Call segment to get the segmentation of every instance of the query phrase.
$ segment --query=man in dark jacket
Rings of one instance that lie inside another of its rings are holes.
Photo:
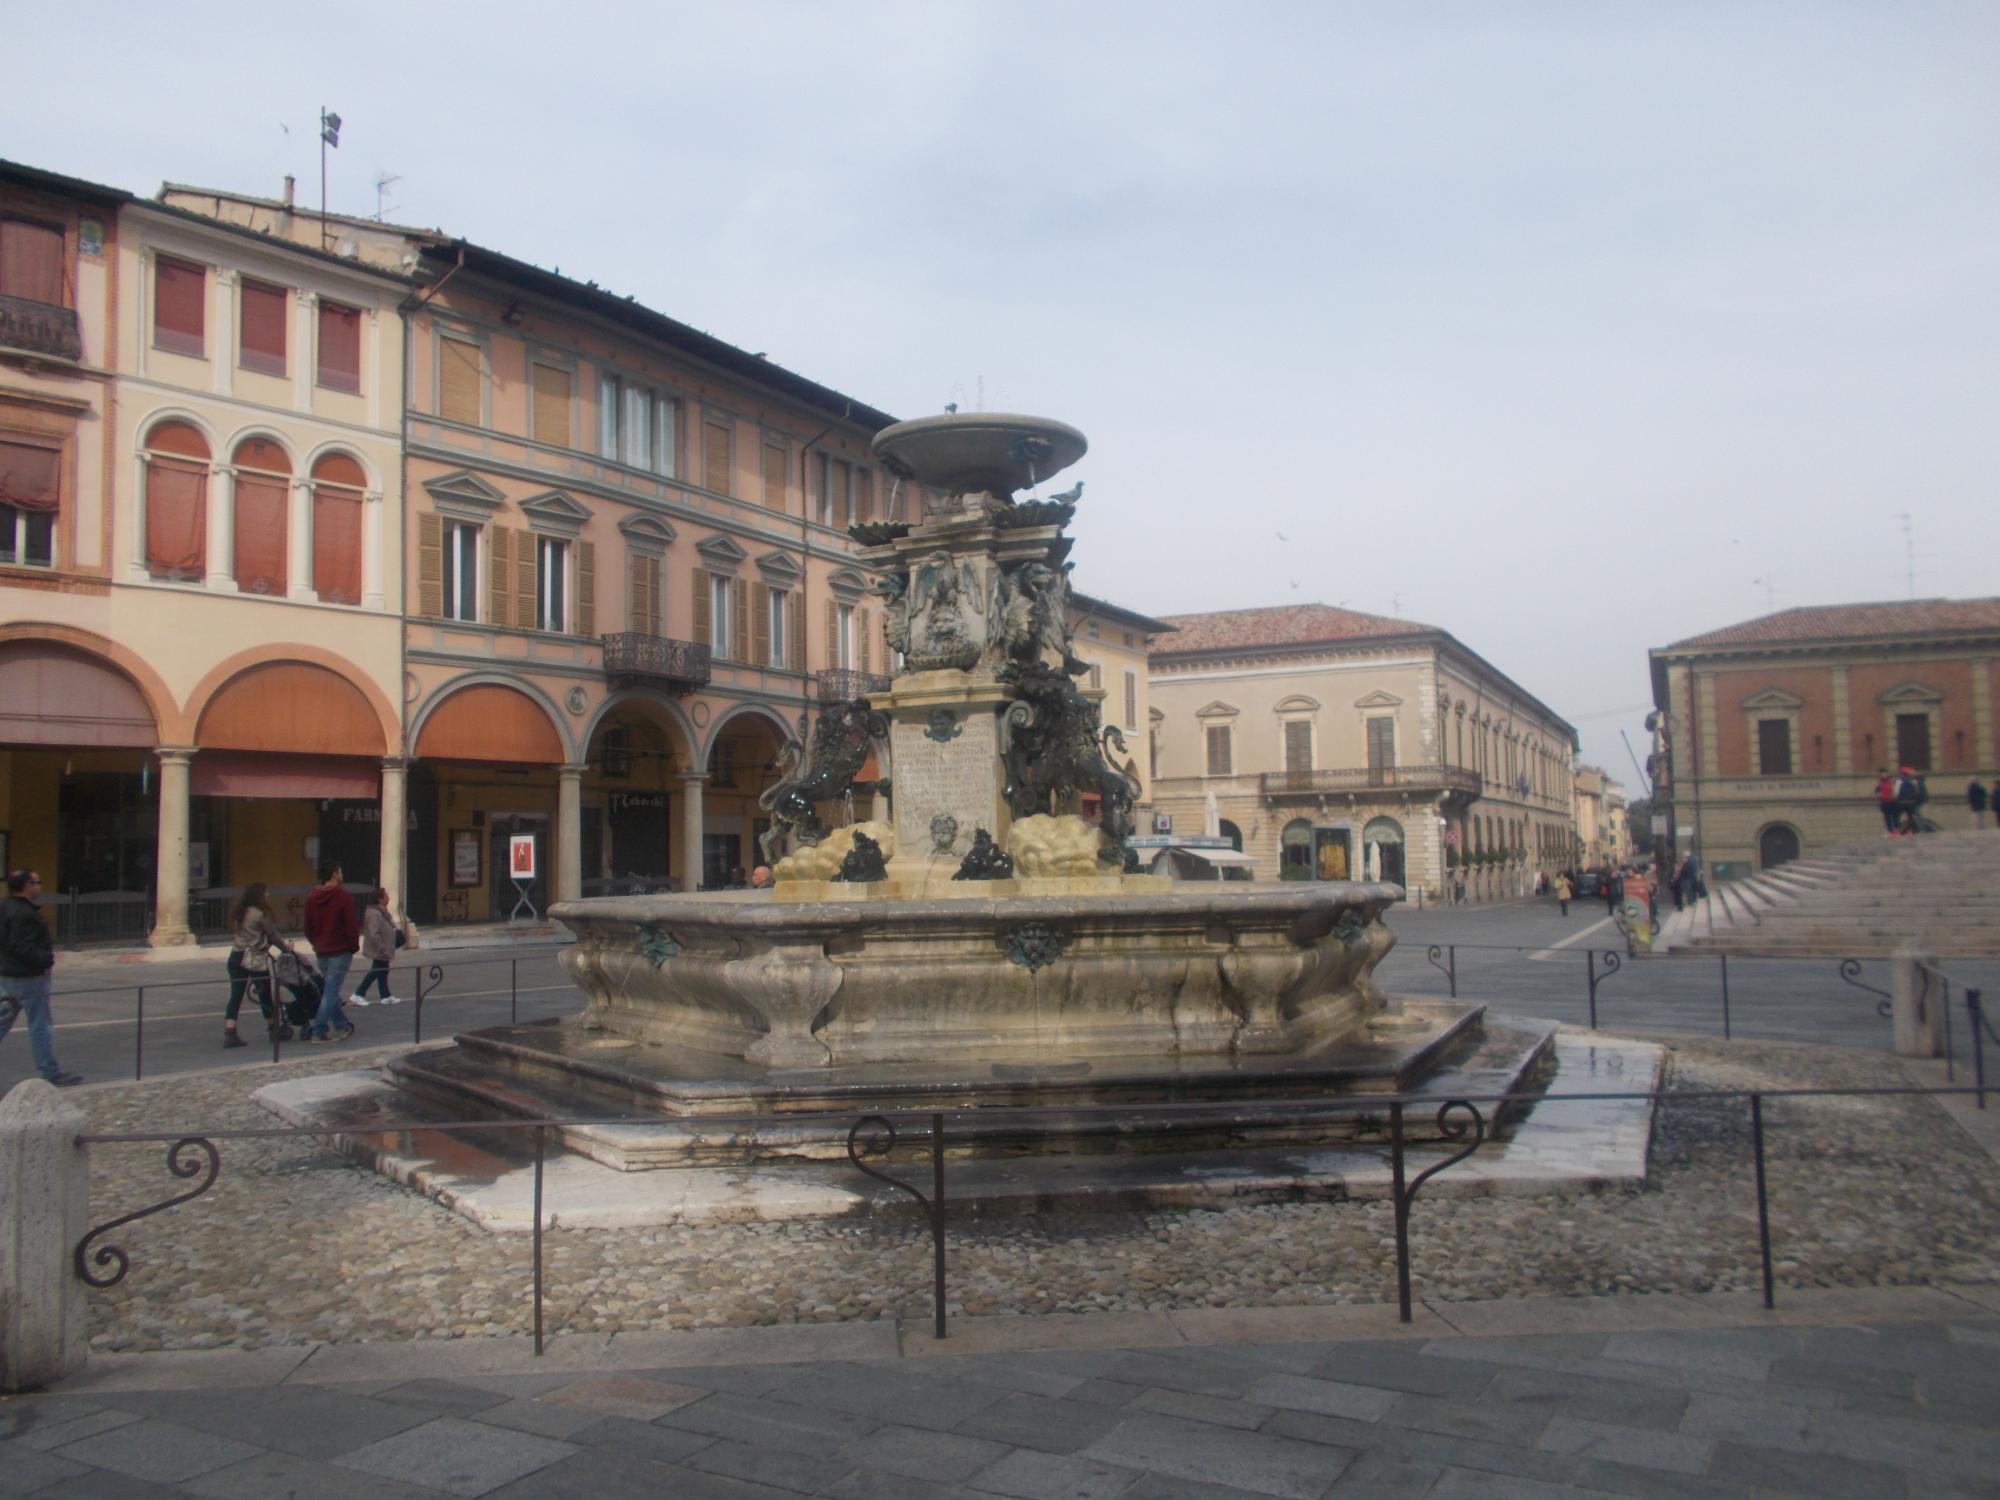
[[[302,915],[303,932],[313,949],[323,984],[321,1003],[308,1032],[313,1042],[345,1041],[355,1030],[343,1014],[341,989],[359,944],[360,930],[352,897],[343,889],[343,872],[337,862],[320,866],[321,883],[307,896]]]
[[[35,871],[17,870],[6,876],[7,897],[0,905],[0,1040],[8,1034],[17,1016],[25,1010],[33,1059],[41,1078],[60,1088],[81,1083],[80,1076],[62,1072],[54,1056],[49,1005],[54,957],[51,938],[38,906],[41,883]]]

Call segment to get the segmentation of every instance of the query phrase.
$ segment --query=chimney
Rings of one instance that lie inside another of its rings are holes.
[[[287,212],[291,212],[294,207],[295,179],[293,175],[287,174],[284,178],[283,203]]]

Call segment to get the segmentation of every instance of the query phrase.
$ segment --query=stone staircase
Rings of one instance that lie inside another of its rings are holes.
[[[2000,831],[1976,830],[1839,846],[1738,881],[1712,883],[1709,896],[1682,913],[1663,913],[1654,951],[1722,952],[1771,957],[1881,957],[1908,940],[1943,957],[2000,957]]]

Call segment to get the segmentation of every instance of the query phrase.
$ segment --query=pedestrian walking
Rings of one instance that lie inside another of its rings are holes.
[[[1620,899],[1622,895],[1622,879],[1616,870],[1606,870],[1604,875],[1603,892],[1606,900],[1608,917],[1617,914]]]
[[[350,1004],[366,1007],[369,1003],[364,994],[373,985],[379,1004],[388,1005],[402,1003],[389,989],[390,965],[396,951],[406,940],[400,926],[389,909],[389,892],[378,886],[363,917],[360,944],[360,954],[370,960],[370,969],[353,991]]]
[[[1898,830],[1903,836],[1915,838],[1919,830],[1919,809],[1927,797],[1922,781],[1910,766],[1900,766],[1895,786],[1895,800]]]
[[[1683,910],[1695,900],[1695,889],[1697,873],[1693,854],[1685,854],[1671,881],[1676,910]]]
[[[273,1026],[279,1024],[270,974],[270,954],[273,948],[290,951],[280,937],[270,913],[267,884],[260,881],[247,884],[231,914],[232,938],[225,966],[231,982],[225,1013],[225,1049],[246,1046],[238,1031],[238,1015],[246,992],[254,991],[259,1010]]]
[[[1567,916],[1569,903],[1572,895],[1572,887],[1566,873],[1558,873],[1554,881],[1554,891],[1558,902],[1561,915]]]
[[[25,1012],[32,1055],[38,1073],[45,1081],[59,1088],[82,1083],[81,1076],[61,1071],[53,1047],[50,1001],[54,956],[51,935],[39,907],[41,883],[38,873],[24,869],[11,872],[6,877],[7,897],[0,905],[0,1040],[4,1040],[16,1018]]]
[[[1984,827],[1984,818],[1988,803],[1988,789],[1975,776],[1970,782],[1967,788],[1967,800],[1974,828]]]
[[[337,863],[329,862],[320,866],[321,883],[307,896],[302,917],[304,933],[314,952],[323,987],[319,1007],[308,1029],[309,1040],[316,1042],[345,1042],[355,1031],[342,1009],[341,989],[359,945],[360,933],[353,900],[343,888],[343,870]]]

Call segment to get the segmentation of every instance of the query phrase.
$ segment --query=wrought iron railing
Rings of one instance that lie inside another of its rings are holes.
[[[818,703],[826,705],[868,698],[888,692],[892,684],[891,676],[847,669],[817,670],[814,677]]]
[[[694,691],[709,684],[713,666],[709,644],[676,640],[635,632],[607,633],[602,639],[604,673],[614,682],[650,682],[664,684],[671,693],[680,694]]]
[[[79,323],[75,311],[65,307],[12,296],[0,296],[0,347],[72,361],[81,361],[82,353]]]
[[[1435,764],[1406,766],[1276,771],[1260,773],[1260,789],[1266,797],[1355,793],[1385,790],[1428,792],[1451,791],[1479,793],[1481,780],[1475,772],[1462,768]]]

